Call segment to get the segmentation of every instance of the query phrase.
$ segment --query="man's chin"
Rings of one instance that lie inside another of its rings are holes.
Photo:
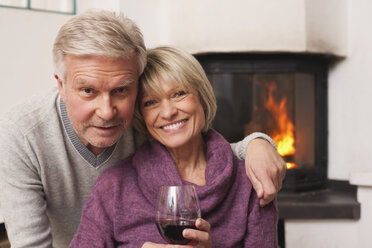
[[[98,134],[100,133],[92,132],[84,132],[86,133],[79,132],[81,133],[77,133],[79,138],[88,149],[92,151],[102,150],[113,145],[118,142],[118,141],[123,134],[123,132],[117,132],[110,135]]]
[[[117,143],[117,141],[121,138],[119,137],[115,139],[101,141],[97,143],[96,147],[103,148],[111,147],[113,145]]]
[[[88,146],[95,147],[95,148],[104,149],[113,145],[117,143],[121,136],[114,138],[106,138],[94,139],[88,140],[89,144]]]

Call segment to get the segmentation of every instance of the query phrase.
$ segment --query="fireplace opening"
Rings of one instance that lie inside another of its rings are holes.
[[[263,132],[271,136],[277,145],[278,151],[287,163],[287,174],[283,186],[283,191],[292,191],[297,192],[325,188],[327,183],[327,71],[329,61],[327,57],[314,55],[274,54],[269,55],[237,54],[201,54],[196,56],[202,65],[213,87],[217,100],[218,108],[213,127],[223,135],[229,142],[237,142],[247,135],[255,131]]]

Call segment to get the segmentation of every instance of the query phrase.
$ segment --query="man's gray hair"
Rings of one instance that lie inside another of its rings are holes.
[[[64,55],[69,54],[79,56],[98,56],[121,57],[127,57],[135,53],[138,61],[138,75],[141,75],[146,64],[146,49],[141,31],[133,21],[122,14],[106,10],[93,10],[87,11],[72,18],[65,24],[60,29],[55,41],[53,49],[53,56],[55,72],[61,79],[65,80],[66,67],[64,61]]]

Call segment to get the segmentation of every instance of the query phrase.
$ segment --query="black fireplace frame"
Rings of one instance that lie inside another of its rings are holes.
[[[295,192],[301,192],[311,190],[323,189],[327,187],[328,141],[327,143],[328,129],[328,68],[331,58],[324,55],[308,54],[268,54],[224,53],[212,53],[208,54],[197,54],[195,56],[203,67],[207,74],[230,73],[309,73],[314,75],[316,86],[315,92],[316,112],[315,127],[316,131],[315,160],[315,164],[314,168],[308,169],[288,170],[283,185],[282,191]]]

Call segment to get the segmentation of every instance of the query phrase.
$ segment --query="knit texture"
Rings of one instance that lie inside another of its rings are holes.
[[[11,109],[0,121],[0,206],[12,247],[39,248],[47,247],[64,248],[68,246],[78,226],[82,208],[100,172],[135,152],[136,136],[131,128],[126,131],[117,143],[98,156],[93,154],[67,131],[69,121],[67,115],[62,115],[61,100],[56,87],[45,93],[34,97],[22,104]]]
[[[176,166],[165,148],[155,140],[144,145],[132,156],[103,172],[97,181],[83,211],[81,223],[70,247],[140,247],[146,241],[165,243],[158,232],[155,223],[155,209],[158,191],[161,185],[174,185],[191,184],[182,180],[179,175]],[[244,167],[244,161],[237,159],[233,154],[229,145],[221,135],[211,129],[205,137],[207,148],[207,165],[205,173],[206,186],[196,186],[203,216],[211,225],[213,247],[249,247],[272,248],[277,247],[277,226],[278,214],[275,201],[263,208],[259,208],[259,200],[246,175]]]

